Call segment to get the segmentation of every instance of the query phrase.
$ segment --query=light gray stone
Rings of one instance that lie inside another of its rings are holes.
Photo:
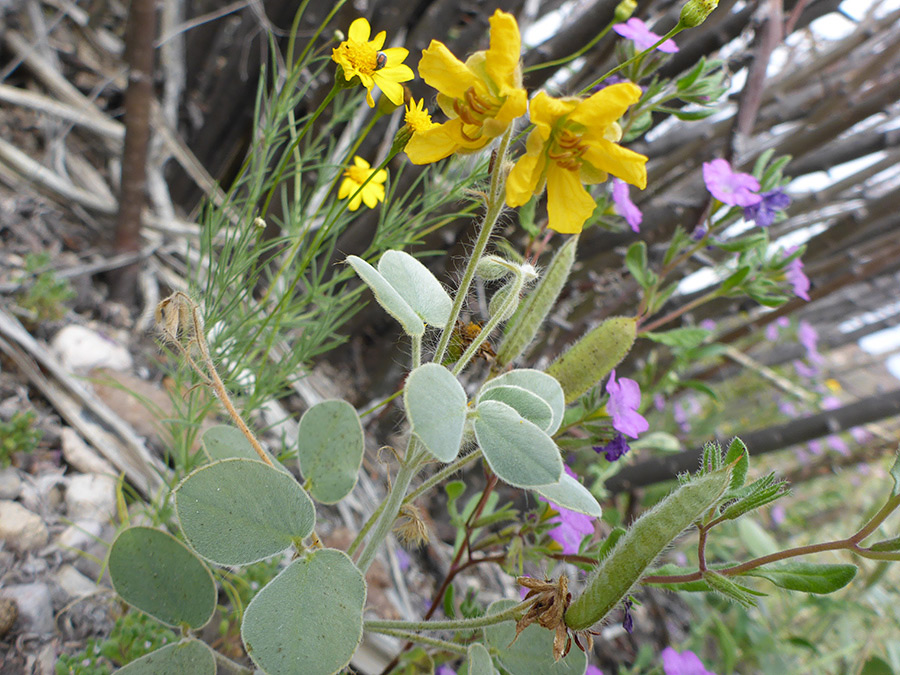
[[[106,522],[114,516],[116,508],[116,479],[111,476],[98,474],[79,474],[72,477],[67,486],[65,499],[68,517],[75,519],[83,518]]]
[[[110,475],[116,475],[114,467],[86,444],[75,430],[69,427],[64,427],[61,431],[61,442],[63,456],[68,464],[82,473],[92,473]]]
[[[13,500],[17,498],[21,490],[22,482],[19,477],[16,469],[10,467],[0,471],[0,499],[5,500]]]
[[[132,368],[132,359],[128,350],[109,337],[83,326],[72,324],[61,329],[52,339],[51,346],[66,370],[85,373],[96,368],[107,368],[112,370],[127,371]]]
[[[103,528],[102,524],[94,520],[86,519],[79,519],[62,531],[54,541],[54,545],[65,551],[70,552],[85,551],[100,538]]]
[[[98,587],[93,581],[81,573],[73,565],[67,564],[60,567],[54,575],[55,582],[67,593],[69,598],[78,598],[92,594],[97,591]]]
[[[9,548],[19,552],[26,552],[42,547],[47,543],[49,536],[48,529],[40,517],[14,501],[0,501],[0,539],[4,540]]]
[[[46,584],[40,583],[25,584],[5,587],[0,590],[0,595],[13,599],[16,603],[18,608],[18,617],[17,624],[22,632],[44,635],[52,634],[55,628],[50,590]]]

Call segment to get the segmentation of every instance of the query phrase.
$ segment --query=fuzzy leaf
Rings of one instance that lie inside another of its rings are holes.
[[[579,481],[564,473],[558,483],[540,486],[533,488],[535,492],[564,508],[597,518],[602,517],[602,509],[600,505],[588,489],[583,486]]]
[[[356,484],[364,453],[364,437],[361,423],[353,406],[342,400],[327,400],[315,404],[304,413],[299,424],[299,451],[298,460],[301,473],[309,483],[309,490],[313,498],[324,504],[335,504],[351,492]]]
[[[368,263],[360,258],[352,255],[346,259],[357,274],[370,288],[373,292],[376,300],[389,314],[399,322],[407,334],[413,336],[423,335],[425,331],[424,323],[415,311],[383,275]]]
[[[215,659],[209,646],[197,640],[190,639],[165,646],[150,653],[130,663],[116,671],[116,675],[159,675],[165,673],[169,673],[181,675],[216,675],[216,666]]]
[[[857,566],[850,564],[833,564],[798,562],[788,562],[777,564],[770,564],[748,571],[744,575],[765,578],[777,586],[788,590],[818,594],[826,594],[834,592],[847,585],[855,576],[858,570]]]
[[[467,412],[467,396],[457,379],[448,369],[438,364],[429,363],[421,366],[412,371],[407,379],[404,390],[404,401],[412,432],[417,436],[432,455],[440,461],[445,463],[453,461],[459,453]]]
[[[565,411],[565,395],[559,382],[553,377],[544,372],[533,369],[515,369],[486,382],[482,387],[475,401],[478,400],[494,387],[509,386],[520,387],[541,398],[550,408],[552,412],[552,420],[548,428],[543,429],[549,434],[555,433],[561,425]]]
[[[452,300],[444,288],[431,272],[417,259],[405,252],[396,250],[387,250],[378,262],[378,271],[426,324],[441,328],[446,326],[452,307]]]

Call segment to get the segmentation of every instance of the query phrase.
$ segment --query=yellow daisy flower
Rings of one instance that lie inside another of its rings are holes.
[[[409,51],[404,48],[394,48],[382,49],[386,36],[385,30],[380,32],[370,41],[371,26],[365,18],[358,18],[351,23],[348,32],[348,39],[333,49],[332,59],[342,67],[344,78],[348,82],[356,76],[367,90],[367,102],[370,107],[375,107],[372,92],[373,87],[377,86],[391,102],[398,106],[403,104],[404,92],[401,83],[414,79],[413,69],[403,63]]]
[[[432,120],[430,113],[424,109],[424,98],[417,103],[414,99],[410,99],[406,109],[404,121],[414,133],[428,130],[437,126]]]
[[[357,210],[363,201],[369,208],[375,208],[379,202],[383,202],[385,197],[385,188],[384,184],[388,175],[386,170],[371,169],[370,164],[358,156],[354,156],[354,165],[346,169],[343,174],[344,178],[339,188],[338,199],[344,199],[353,196],[349,203],[348,208],[351,212]]]
[[[511,208],[523,205],[534,195],[539,194],[547,187],[549,227],[561,233],[578,233],[597,205],[583,185],[605,182],[609,173],[644,190],[646,186],[646,157],[617,145],[623,133],[617,121],[629,107],[640,99],[642,89],[633,83],[621,83],[606,87],[584,100],[573,98],[556,99],[543,92],[538,93],[530,103],[530,119],[536,125],[526,141],[526,154],[519,159],[508,176],[506,187],[506,202]]]
[[[476,52],[463,63],[456,58],[443,43],[433,40],[423,54],[419,64],[419,73],[426,83],[438,90],[437,103],[450,120],[414,134],[405,151],[412,162],[418,164],[435,162],[456,152],[472,152],[480,149],[505,132],[511,122],[525,113],[527,106],[527,95],[522,83],[520,60],[521,40],[516,20],[511,14],[497,10],[490,19],[490,46],[488,50]]]

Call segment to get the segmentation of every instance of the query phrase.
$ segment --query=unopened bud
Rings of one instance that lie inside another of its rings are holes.
[[[413,129],[408,126],[410,125],[403,125],[398,130],[393,140],[390,153],[391,156],[398,154],[405,149],[406,146],[413,134]]]
[[[701,25],[718,5],[718,0],[689,0],[683,7],[680,14],[680,24],[685,27],[691,28]]]
[[[634,0],[621,0],[616,7],[614,13],[615,21],[620,23],[628,20],[633,14],[637,6],[637,2]]]
[[[486,281],[496,281],[507,277],[515,272],[515,264],[508,261],[498,256],[489,254],[482,257],[478,262],[476,266],[476,275],[480,278]]]

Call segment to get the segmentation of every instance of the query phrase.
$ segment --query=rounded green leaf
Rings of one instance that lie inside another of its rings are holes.
[[[537,426],[525,419],[511,407],[499,401],[486,400],[478,404],[474,427],[476,438],[489,465],[502,480],[516,487],[531,488],[558,482],[563,472],[563,465],[557,446],[549,436]]]
[[[391,284],[373,267],[367,262],[356,256],[347,257],[347,262],[351,265],[357,274],[372,290],[378,303],[393,317],[399,322],[408,335],[424,335],[425,328],[422,321],[413,309]]]
[[[584,675],[588,666],[587,654],[574,646],[565,657],[555,662],[553,654],[553,642],[555,633],[535,623],[530,625],[522,631],[516,640],[515,623],[511,621],[485,627],[484,632],[487,644],[495,650],[502,666],[512,675],[533,675],[537,673],[544,675]],[[487,611],[488,615],[498,613],[516,604],[515,600],[498,600],[491,604]]]
[[[553,420],[553,412],[549,404],[537,395],[521,387],[513,386],[497,386],[484,391],[478,401],[495,400],[505,403],[511,407],[527,420],[533,423],[546,432],[551,427]]]
[[[497,672],[493,665],[491,657],[487,649],[481,643],[473,643],[468,648],[468,652],[466,662],[464,666],[466,670],[466,675],[493,675]]]
[[[777,586],[788,590],[818,594],[826,594],[834,592],[847,585],[856,575],[858,568],[852,564],[813,563],[798,561],[775,564],[769,564],[745,572],[746,575],[765,578]]]
[[[323,504],[334,504],[350,493],[356,484],[364,453],[364,437],[362,427],[354,406],[342,400],[327,400],[314,405],[304,413],[299,424],[299,466],[304,479],[309,482],[309,490],[313,498]]]
[[[345,553],[332,549],[321,549],[293,562],[255,596],[245,611],[242,627],[242,636],[247,652],[255,663],[269,675],[329,675],[338,671],[348,664],[362,637],[366,587],[362,574]]]
[[[146,527],[134,527],[123,530],[117,537],[109,550],[108,567],[114,590],[129,604],[167,625],[176,627],[185,624],[194,629],[200,628],[208,622],[215,610],[216,598],[216,586],[210,571],[202,561],[181,542],[166,532]]]
[[[404,390],[404,402],[412,433],[417,436],[432,455],[442,462],[449,462],[456,458],[460,449],[467,412],[467,397],[456,377],[446,368],[433,362],[421,366],[412,371],[407,379]]]
[[[442,328],[448,323],[453,301],[435,276],[417,259],[405,252],[396,250],[387,250],[378,262],[378,270],[422,320],[429,325]]]
[[[565,396],[561,385],[555,378],[544,372],[532,369],[516,369],[486,382],[479,393],[479,398],[493,388],[503,386],[516,386],[527,390],[539,397],[551,408],[553,417],[550,426],[544,430],[549,434],[553,434],[558,430],[561,424],[565,410]]]
[[[159,675],[163,674],[182,675],[216,675],[215,659],[210,648],[205,644],[196,640],[190,639],[160,648],[130,663],[116,671],[117,675]]]
[[[235,458],[241,458],[259,460],[259,456],[243,433],[237,428],[227,425],[215,425],[202,434],[202,445],[206,455],[214,462],[220,460]],[[274,458],[270,457],[277,468],[284,469]]]
[[[181,529],[190,545],[203,557],[219,565],[246,565],[284,551],[296,539],[309,536],[315,524],[315,511],[311,499],[292,476],[258,461],[243,459],[229,459],[202,467],[187,476],[175,490],[175,507]]]
[[[598,518],[602,516],[602,508],[594,496],[576,479],[564,473],[559,483],[544,485],[533,488],[534,491],[561,507],[583,514]]]

